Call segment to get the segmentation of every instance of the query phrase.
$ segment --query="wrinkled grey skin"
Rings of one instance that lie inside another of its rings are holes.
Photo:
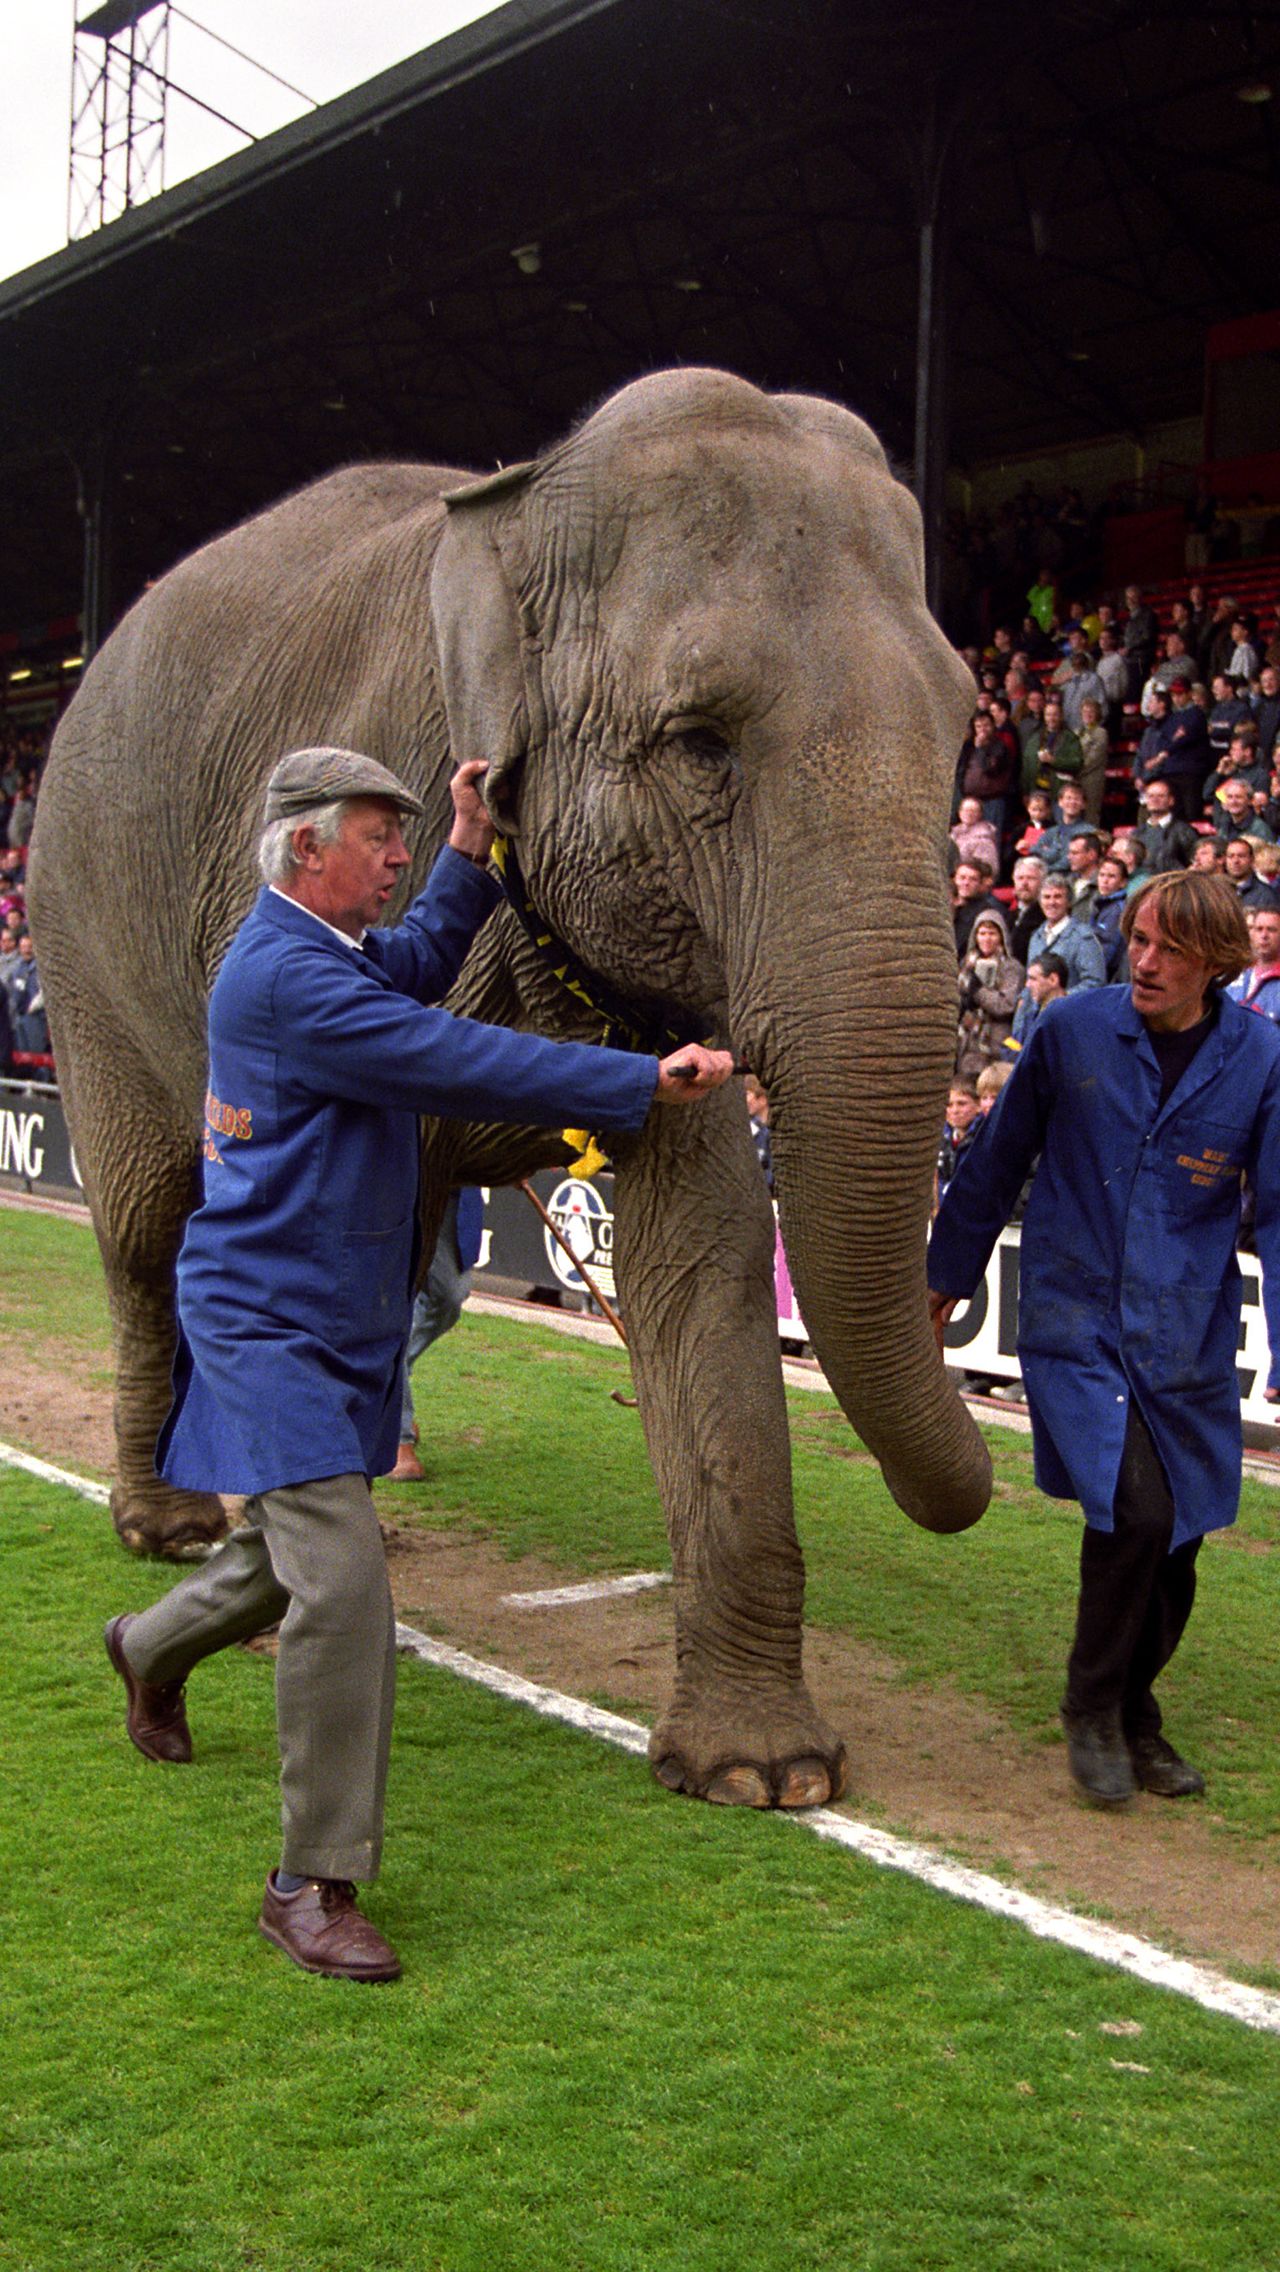
[[[975,1522],[990,1493],[986,1451],[946,1380],[926,1319],[924,1255],[931,1164],[954,1045],[954,951],[942,875],[949,786],[972,690],[924,606],[919,517],[866,426],[829,402],[763,393],[722,373],[683,370],[631,385],[539,462],[483,481],[413,464],[341,471],[193,555],[143,598],[95,660],[57,736],[40,801],[32,874],[33,917],[74,1140],[106,1266],[118,1349],[116,1528],[130,1547],[171,1552],[222,1529],[221,1505],[159,1484],[151,1454],[168,1399],[173,1261],[197,1182],[208,986],[251,897],[264,777],[284,749],[319,741],[365,749],[426,797],[414,888],[447,830],[451,765],[485,756],[493,815],[516,840],[534,900],[587,963],[629,995],[677,1003],[752,1064],[769,1090],[782,1231],[805,1319],[833,1387],[911,1519],[938,1532]],[[756,1806],[820,1802],[843,1787],[843,1747],[810,1702],[801,1669],[802,1562],[796,1538],[772,1288],[772,1229],[739,1084],[616,1145],[619,1280],[644,1428],[667,1515],[675,1567],[678,1676],[650,1756],[669,1787]],[[537,968],[505,908],[483,930],[451,1003],[473,1015],[588,1038],[593,1025]],[[428,1232],[450,1182],[506,1180],[565,1158],[557,1135],[436,1124],[426,1131],[423,1215]]]

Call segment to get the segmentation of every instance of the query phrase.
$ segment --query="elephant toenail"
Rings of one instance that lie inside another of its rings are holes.
[[[716,1804],[768,1808],[773,1804],[765,1779],[758,1769],[748,1765],[740,1765],[723,1770],[714,1777],[707,1787],[705,1795],[708,1801]]]

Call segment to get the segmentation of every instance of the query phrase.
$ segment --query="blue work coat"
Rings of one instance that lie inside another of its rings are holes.
[[[165,1479],[181,1487],[247,1494],[340,1473],[383,1473],[397,1458],[398,1370],[409,1325],[416,1258],[420,1115],[631,1130],[643,1125],[657,1081],[656,1058],[549,1040],[480,1024],[430,1006],[450,987],[499,890],[492,878],[446,846],[421,894],[397,929],[371,929],[357,950],[297,903],[265,889],[234,939],[210,996],[203,1201],[190,1219],[178,1264],[179,1338],[172,1409],[161,1435],[156,1462]]]
[[[1269,1021],[1222,999],[1217,1021],[1162,1109],[1157,1058],[1127,986],[1072,994],[1037,1024],[999,1100],[949,1184],[929,1245],[928,1284],[946,1295],[972,1296],[1033,1163],[1041,1155],[1022,1226],[1018,1349],[1033,1427],[1037,1482],[1050,1495],[1077,1498],[1090,1525],[1110,1531],[1131,1393],[1151,1431],[1171,1488],[1175,1511],[1173,1545],[1234,1522],[1240,1494],[1241,1422],[1236,1366],[1241,1282],[1235,1254],[1243,1170],[1257,1193],[1256,1237],[1276,1386],[1280,1345],[1280,1035]]]

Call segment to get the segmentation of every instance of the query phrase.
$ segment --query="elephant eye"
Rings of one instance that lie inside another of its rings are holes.
[[[724,731],[706,719],[678,717],[669,721],[662,730],[661,740],[664,748],[678,748],[710,762],[721,763],[731,755],[731,745]]]

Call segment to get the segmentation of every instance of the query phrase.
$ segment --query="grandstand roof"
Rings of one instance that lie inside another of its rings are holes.
[[[1206,326],[1273,305],[1280,226],[1280,0],[1206,10],[1190,0],[1043,0],[1034,8],[935,0],[907,9],[843,0],[511,0],[511,4],[0,286],[0,628],[62,613],[80,597],[77,479],[104,453],[115,487],[115,590],[123,600],[189,546],[310,476],[359,455],[410,455],[481,467],[531,453],[613,384],[669,361],[717,362],[763,382],[831,393],[867,415],[900,458],[912,455],[918,233],[932,148],[951,152],[941,220],[950,233],[951,456],[961,464],[1102,432],[1133,431],[1199,408]]]

